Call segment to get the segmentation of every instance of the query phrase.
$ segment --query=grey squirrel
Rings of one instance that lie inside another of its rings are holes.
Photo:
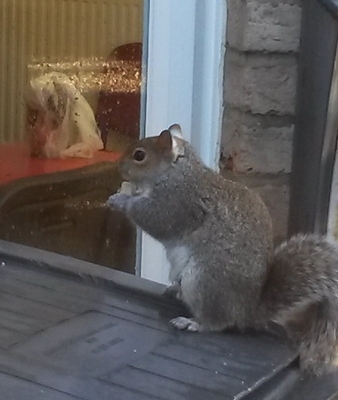
[[[123,183],[120,192],[109,197],[107,205],[124,213],[137,225],[164,245],[171,268],[169,277],[172,283],[168,290],[174,293],[191,311],[193,318],[177,317],[170,322],[177,328],[193,331],[221,331],[227,328],[243,329],[265,327],[270,320],[281,324],[299,347],[301,369],[306,373],[318,375],[330,370],[335,361],[338,348],[338,249],[323,237],[313,234],[304,235],[298,234],[274,250],[272,242],[272,225],[268,211],[260,197],[245,186],[223,178],[219,174],[205,166],[188,143],[176,135],[181,129],[176,123],[158,136],[144,139],[131,146],[121,158],[119,168],[122,176],[127,182]]]

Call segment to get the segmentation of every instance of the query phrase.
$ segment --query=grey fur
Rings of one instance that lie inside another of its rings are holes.
[[[319,374],[324,372],[334,359],[337,348],[336,336],[338,331],[338,253],[336,248],[321,237],[313,235],[298,235],[280,246],[273,253],[271,220],[268,211],[260,198],[245,186],[226,180],[203,164],[189,144],[180,139],[171,138],[175,143],[176,155],[172,154],[173,143],[166,150],[158,146],[159,136],[140,141],[128,150],[121,160],[120,167],[123,176],[137,189],[132,194],[118,193],[109,198],[108,205],[121,210],[135,223],[164,245],[171,265],[171,277],[173,285],[168,292],[177,292],[177,296],[190,308],[195,319],[175,318],[172,322],[177,328],[195,331],[219,331],[231,327],[242,329],[252,326],[264,326],[269,320],[274,320],[286,327],[289,334],[299,345],[301,356],[301,366],[304,371]],[[146,153],[145,161],[137,162],[132,158],[136,148]]]

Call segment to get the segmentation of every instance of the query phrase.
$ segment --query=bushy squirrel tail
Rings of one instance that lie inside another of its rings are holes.
[[[338,248],[321,236],[311,234],[309,235],[296,235],[276,248],[273,259],[270,264],[268,277],[262,293],[260,313],[264,320],[270,319],[283,325],[289,335],[299,347],[300,357],[300,368],[305,373],[320,375],[331,370],[337,361],[338,349]]]
[[[298,341],[300,356],[300,368],[306,373],[318,375],[328,372],[333,368],[337,360],[337,354],[338,348],[337,344],[338,336],[338,321],[331,317],[334,317],[326,314],[328,310],[327,305],[320,304],[310,319],[308,329],[301,335],[294,339]]]

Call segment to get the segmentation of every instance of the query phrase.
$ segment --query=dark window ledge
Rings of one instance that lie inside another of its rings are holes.
[[[336,374],[319,379],[301,379],[297,365],[297,353],[282,336],[263,333],[251,333],[241,334],[233,332],[196,334],[176,331],[169,324],[169,319],[186,313],[182,306],[163,297],[163,286],[131,275],[86,262],[10,242],[0,241],[0,321],[0,386],[5,398],[32,400],[69,400],[74,398],[86,400],[100,400],[122,399],[145,400],[155,399],[164,400],[217,400],[236,399],[259,400],[275,399],[284,400],[327,400],[338,394],[338,380]]]

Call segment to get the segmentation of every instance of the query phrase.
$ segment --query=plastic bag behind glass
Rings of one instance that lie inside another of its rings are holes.
[[[59,73],[47,73],[31,80],[26,93],[27,117],[27,131],[31,154],[32,156],[39,157],[53,158],[58,157],[73,157],[88,158],[92,157],[94,152],[103,148],[100,131],[97,126],[93,112],[87,101],[66,75]]]

